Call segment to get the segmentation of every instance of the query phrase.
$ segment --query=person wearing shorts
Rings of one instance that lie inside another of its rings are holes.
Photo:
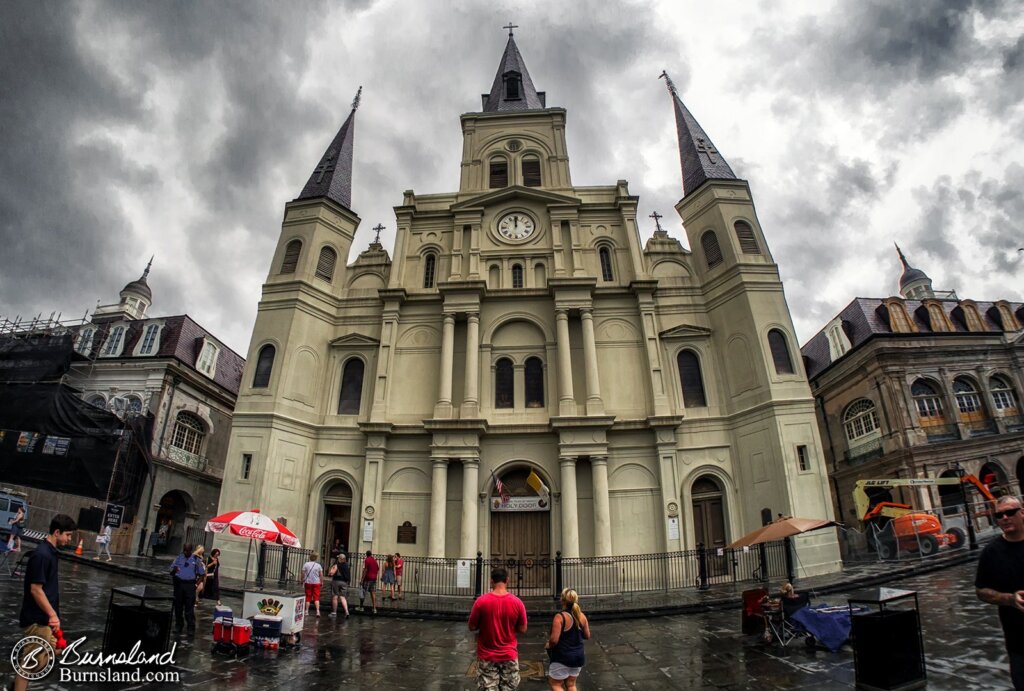
[[[351,581],[351,570],[344,553],[340,552],[336,556],[334,561],[328,573],[331,578],[332,604],[332,611],[329,617],[336,617],[338,604],[340,600],[346,618],[349,618],[349,612],[346,595]]]
[[[566,588],[561,592],[560,599],[562,610],[554,616],[548,640],[545,645],[551,660],[548,672],[548,680],[550,688],[555,691],[576,689],[576,680],[580,673],[584,664],[584,652],[583,641],[591,636],[589,621],[580,608],[578,594],[570,588]]]
[[[394,556],[395,578],[395,588],[398,599],[403,599],[402,587],[403,579],[404,561],[400,554],[396,552]]]
[[[527,612],[522,601],[507,590],[508,573],[504,567],[495,567],[491,573],[492,590],[478,597],[472,607],[468,623],[469,630],[476,633],[477,671],[477,691],[512,691],[518,687],[521,680],[518,657],[518,636],[527,632]]]
[[[316,616],[320,618],[320,599],[323,573],[323,569],[318,560],[320,555],[315,552],[310,555],[310,560],[305,563],[302,568],[302,574],[306,600],[309,604],[309,611],[312,611],[315,606]]]
[[[360,590],[360,609],[365,611],[364,600],[367,593],[370,595],[373,613],[377,614],[376,605],[376,597],[375,593],[379,571],[379,563],[374,557],[371,550],[367,550],[364,562]]]

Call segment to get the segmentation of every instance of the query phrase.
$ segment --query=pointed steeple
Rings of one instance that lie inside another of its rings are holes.
[[[347,209],[351,209],[351,191],[355,114],[360,101],[362,87],[360,86],[352,104],[350,113],[317,165],[297,199],[306,199],[326,197]]]
[[[932,281],[925,272],[910,265],[898,244],[894,243],[900,260],[903,267],[903,271],[899,280],[900,293],[907,297],[911,298],[928,297],[933,297]]]
[[[694,191],[707,180],[716,179],[737,179],[729,165],[714,146],[709,137],[680,99],[675,87],[666,71],[659,75],[664,78],[673,100],[682,172],[684,196]]]
[[[152,293],[147,281],[153,260],[152,255],[141,277],[125,285],[121,292],[123,297],[124,292],[133,293],[144,298],[150,302],[152,299]]]
[[[510,112],[541,109],[546,107],[545,93],[536,90],[514,39],[512,29],[517,27],[511,24],[503,28],[509,29],[508,41],[489,94],[482,94],[483,112]]]

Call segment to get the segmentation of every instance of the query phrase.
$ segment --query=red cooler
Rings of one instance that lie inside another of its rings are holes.
[[[231,633],[233,626],[232,618],[218,618],[214,620],[213,635],[214,642],[222,642],[226,643],[231,642]]]
[[[242,619],[235,619],[231,628],[230,637],[231,642],[239,646],[248,645],[251,639],[252,625],[248,620]]]

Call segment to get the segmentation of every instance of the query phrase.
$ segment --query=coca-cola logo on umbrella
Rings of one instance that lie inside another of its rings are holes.
[[[244,537],[258,539],[262,539],[266,538],[268,534],[267,531],[246,527],[240,527],[237,534]]]

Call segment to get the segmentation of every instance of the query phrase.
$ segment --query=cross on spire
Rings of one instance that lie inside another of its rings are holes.
[[[352,102],[351,109],[354,111],[359,107],[361,98],[362,87],[361,84],[358,88],[357,93],[354,98]]]
[[[673,96],[677,96],[677,91],[675,86],[673,82],[665,69],[658,78],[664,78],[666,81],[667,87],[669,91]]]
[[[334,170],[334,165],[333,160],[335,153],[333,150],[328,152],[324,160],[313,172],[319,175],[316,180],[317,184],[321,183],[324,175]]]
[[[380,235],[381,231],[385,228],[382,224],[378,223],[378,225],[373,228],[376,232],[375,238],[372,244],[379,244]]]
[[[655,211],[649,216],[655,220],[657,233],[662,231],[659,221],[663,216],[656,211]]]
[[[509,37],[513,37],[513,29],[518,28],[520,27],[511,23],[502,27],[503,29],[507,29],[509,32]]]
[[[704,154],[708,157],[709,162],[714,163],[716,162],[714,155],[718,153],[713,144],[708,140],[697,137],[696,147],[697,151]]]

